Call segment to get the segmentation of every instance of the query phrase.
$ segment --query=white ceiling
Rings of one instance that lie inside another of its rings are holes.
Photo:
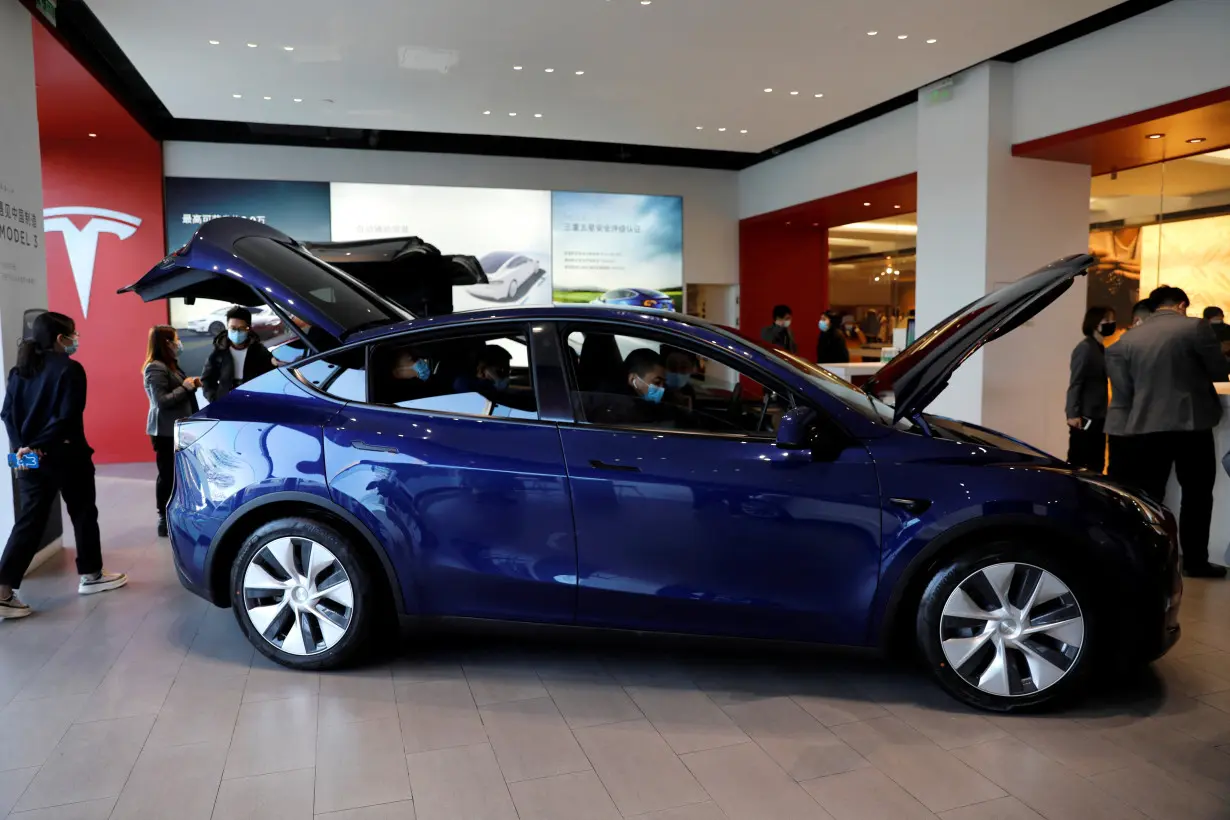
[[[1118,0],[656,0],[480,0],[208,0],[151,3],[146,0],[89,0],[89,6],[175,117],[373,129],[523,136],[760,152],[1116,5]]]

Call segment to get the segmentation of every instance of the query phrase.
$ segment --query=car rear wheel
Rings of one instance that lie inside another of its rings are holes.
[[[1100,648],[1093,594],[1083,574],[1053,555],[1019,544],[1003,542],[957,556],[936,572],[921,597],[917,618],[917,638],[923,654],[941,685],[960,700],[983,709],[1005,712],[1055,705],[1078,694],[1094,670],[1095,654]]]
[[[262,526],[245,541],[231,569],[232,606],[238,622],[252,644],[267,657],[287,667],[315,670],[341,667],[356,661],[367,646],[375,604],[371,576],[364,561],[338,532],[326,525],[306,518],[281,519]]]

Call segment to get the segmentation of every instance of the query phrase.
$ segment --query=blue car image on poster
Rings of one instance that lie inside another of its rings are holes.
[[[556,191],[552,195],[552,238],[555,267],[553,274],[554,301],[561,303],[596,303],[631,305],[681,312],[683,283],[683,205],[681,197]]]

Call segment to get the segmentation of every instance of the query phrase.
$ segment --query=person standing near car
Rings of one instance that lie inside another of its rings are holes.
[[[212,403],[219,400],[237,387],[274,369],[272,356],[251,328],[252,316],[249,310],[241,306],[234,306],[226,313],[227,329],[215,339],[214,348],[206,363],[200,380],[207,400]]]
[[[1,413],[12,449],[20,457],[34,452],[40,458],[38,468],[19,470],[19,512],[0,560],[0,620],[26,617],[32,612],[16,593],[38,549],[57,495],[62,496],[73,524],[76,542],[80,594],[91,594],[119,588],[127,584],[127,576],[103,571],[92,449],[88,445],[84,429],[87,383],[85,369],[70,357],[78,350],[79,338],[73,319],[62,314],[47,311],[34,320],[31,338],[20,342],[16,366],[9,374]]]
[[[1208,546],[1217,464],[1213,431],[1223,413],[1214,383],[1230,378],[1230,368],[1211,329],[1199,320],[1185,316],[1190,302],[1184,290],[1163,285],[1149,296],[1156,312],[1106,351],[1106,364],[1113,390],[1107,418],[1107,432],[1128,439],[1130,459],[1117,466],[1115,477],[1139,488],[1157,501],[1163,501],[1171,472],[1175,470],[1181,489],[1180,540],[1185,574],[1192,577],[1225,578],[1226,568],[1209,564]]]
[[[842,333],[838,329],[839,316],[835,312],[829,311],[822,315],[818,324],[820,334],[817,343],[816,361],[819,365],[848,363],[850,359],[849,349]]]
[[[1070,378],[1066,401],[1066,416],[1069,427],[1069,446],[1067,460],[1072,466],[1101,473],[1105,470],[1106,440],[1104,430],[1109,398],[1104,339],[1113,334],[1116,328],[1112,312],[1104,307],[1092,307],[1087,310],[1082,325],[1083,340],[1072,351],[1070,362]]]
[[[793,353],[797,353],[797,347],[793,335],[790,330],[792,319],[792,311],[789,306],[784,304],[773,307],[773,323],[762,330],[761,335],[763,341]]]
[[[166,507],[171,495],[173,483],[174,455],[173,435],[175,422],[192,415],[199,410],[195,394],[202,382],[200,378],[187,377],[179,367],[178,358],[183,348],[175,329],[166,325],[158,325],[150,329],[147,342],[147,350],[143,372],[144,385],[150,404],[147,420],[147,431],[156,454],[157,474],[156,487],[157,533],[159,537],[167,537]]]

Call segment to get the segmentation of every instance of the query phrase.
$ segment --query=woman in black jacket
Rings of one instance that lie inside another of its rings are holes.
[[[39,467],[19,471],[19,511],[0,562],[0,620],[26,617],[31,611],[15,593],[36,553],[57,495],[62,495],[75,531],[80,594],[91,594],[119,588],[127,584],[127,576],[103,572],[92,453],[83,431],[87,384],[84,368],[69,357],[78,349],[79,338],[72,318],[48,311],[34,319],[32,337],[20,343],[16,367],[9,373],[1,417],[5,424],[11,448],[20,457],[34,452],[39,458]]]
[[[157,473],[156,490],[157,530],[159,538],[167,536],[166,507],[172,493],[174,462],[174,446],[173,441],[175,422],[197,413],[198,407],[195,392],[201,385],[201,378],[187,377],[179,367],[178,356],[183,348],[175,329],[166,325],[158,325],[150,329],[147,342],[147,350],[143,372],[144,385],[150,404],[147,420],[147,431],[156,455]]]
[[[1104,429],[1109,399],[1108,379],[1105,361],[1105,339],[1113,334],[1116,328],[1114,312],[1104,307],[1092,307],[1087,310],[1082,323],[1083,338],[1072,352],[1070,364],[1070,379],[1065,409],[1069,432],[1068,462],[1073,466],[1101,473],[1105,470],[1106,439]]]
[[[819,322],[820,335],[817,344],[817,363],[821,365],[828,364],[837,364],[849,362],[849,349],[839,328],[840,316],[834,312],[830,311],[823,314]]]

